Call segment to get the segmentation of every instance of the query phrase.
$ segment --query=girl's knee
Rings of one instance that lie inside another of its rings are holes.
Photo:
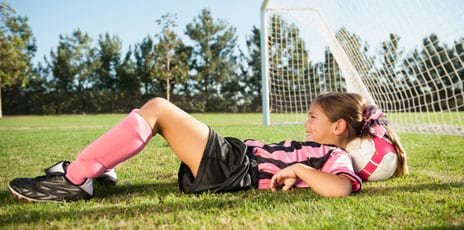
[[[166,99],[159,97],[155,97],[146,102],[140,109],[140,111],[146,111],[151,113],[155,113],[160,110],[164,107],[171,103],[166,100]]]
[[[148,123],[151,127],[154,127],[158,120],[165,112],[167,107],[169,107],[170,103],[170,102],[163,98],[161,98],[157,97],[149,100],[140,108],[139,113]]]

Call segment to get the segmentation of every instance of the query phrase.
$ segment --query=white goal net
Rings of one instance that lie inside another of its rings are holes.
[[[263,116],[265,124],[284,124],[301,123],[305,121],[307,110],[313,99],[322,92],[335,91],[357,92],[365,97],[370,103],[378,105],[386,114],[393,129],[398,131],[457,135],[464,136],[464,1],[460,0],[337,0],[264,0],[261,10],[262,71],[263,77]]]

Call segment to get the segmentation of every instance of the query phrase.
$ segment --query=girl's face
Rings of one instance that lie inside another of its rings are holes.
[[[332,131],[332,127],[335,122],[331,122],[318,105],[311,105],[310,109],[308,113],[308,118],[305,123],[306,135],[307,136],[306,140],[315,142],[323,144],[336,144],[337,137]]]

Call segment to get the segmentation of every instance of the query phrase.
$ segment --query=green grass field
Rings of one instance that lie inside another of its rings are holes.
[[[0,120],[0,228],[42,229],[47,228],[129,228],[206,229],[323,228],[327,229],[428,228],[464,228],[464,137],[410,134],[400,133],[402,141],[408,152],[411,172],[409,176],[378,182],[365,183],[361,192],[346,198],[322,198],[308,190],[293,190],[287,193],[252,190],[243,192],[219,194],[183,195],[177,188],[177,171],[179,163],[163,140],[156,136],[143,152],[118,167],[119,184],[112,188],[96,187],[94,200],[65,203],[28,203],[14,199],[9,193],[7,187],[9,180],[21,176],[38,176],[43,169],[60,160],[73,160],[78,152],[126,115],[71,115],[67,116],[29,116],[7,117]],[[257,139],[269,142],[275,142],[288,138],[303,138],[302,128],[291,126],[262,127],[260,114],[197,114],[196,117],[211,126],[222,135]]]

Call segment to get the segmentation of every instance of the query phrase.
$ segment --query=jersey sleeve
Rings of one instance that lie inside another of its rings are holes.
[[[361,190],[361,185],[362,181],[360,177],[354,172],[352,160],[350,156],[345,151],[341,150],[334,150],[331,156],[324,165],[320,171],[336,175],[342,174],[348,176],[346,177],[350,179],[352,187],[352,191],[353,193],[357,192]]]

